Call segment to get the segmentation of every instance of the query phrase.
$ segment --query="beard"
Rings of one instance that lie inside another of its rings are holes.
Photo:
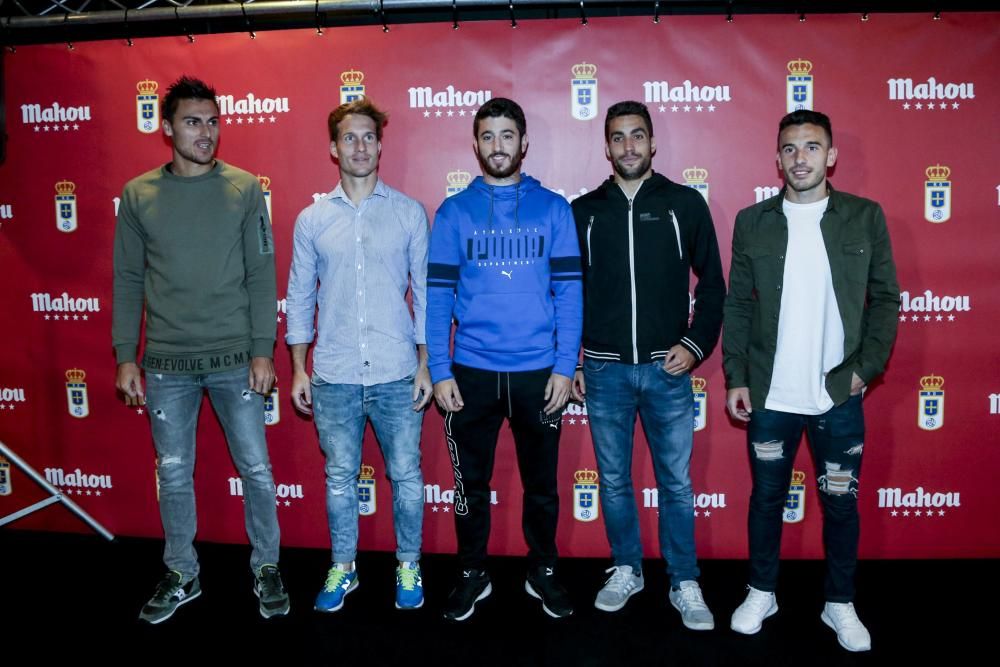
[[[613,170],[624,180],[635,180],[643,176],[650,169],[652,156],[647,155],[637,163],[631,166],[626,165],[617,160],[612,161]]]
[[[485,156],[481,153],[479,155],[479,161],[483,171],[493,178],[504,179],[509,177],[519,172],[523,161],[523,153],[516,156],[511,156],[505,153],[495,153]],[[501,168],[496,167],[491,161],[492,157],[504,155],[510,159],[508,166]]]

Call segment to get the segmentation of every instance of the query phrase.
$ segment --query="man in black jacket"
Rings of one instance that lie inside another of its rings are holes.
[[[649,110],[640,102],[626,101],[610,106],[605,122],[606,152],[615,174],[597,189],[573,201],[573,210],[581,246],[585,286],[583,370],[575,373],[574,396],[585,400],[601,479],[600,498],[614,563],[608,580],[594,602],[598,610],[617,611],[643,586],[639,524],[631,476],[635,415],[640,414],[650,451],[658,489],[660,546],[671,581],[670,599],[688,629],[711,630],[715,623],[699,589],[694,537],[693,502],[689,470],[693,439],[693,396],[689,371],[711,353],[720,333],[725,286],[714,226],[702,195],[652,172],[651,161],[656,150]],[[689,280],[692,269],[698,278],[692,319]]]

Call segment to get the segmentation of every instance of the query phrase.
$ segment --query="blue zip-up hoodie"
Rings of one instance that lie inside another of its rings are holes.
[[[488,186],[480,175],[465,190],[445,200],[437,211],[431,234],[428,269],[426,334],[431,378],[434,383],[452,378],[450,344],[452,317],[457,323],[454,344],[454,362],[474,368],[503,372],[536,370],[552,366],[554,372],[572,378],[576,367],[582,328],[582,286],[579,250],[571,208],[561,196],[542,187],[537,179],[523,174],[519,183],[507,186]]]

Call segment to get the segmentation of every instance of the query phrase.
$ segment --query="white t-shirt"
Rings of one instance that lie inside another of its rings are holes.
[[[785,412],[812,415],[824,413],[835,406],[824,385],[828,372],[843,361],[844,347],[844,331],[833,286],[830,266],[820,226],[829,198],[810,204],[799,204],[784,200],[783,207],[788,223],[788,241],[784,268],[777,345],[771,382],[765,408]]]

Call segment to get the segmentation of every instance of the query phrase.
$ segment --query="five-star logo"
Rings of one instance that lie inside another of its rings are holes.
[[[447,182],[446,193],[446,197],[450,197],[466,189],[472,180],[472,176],[469,172],[461,170],[456,170],[448,173],[446,177]]]
[[[694,422],[693,431],[700,431],[706,428],[707,422],[707,391],[704,390],[708,383],[704,378],[696,377],[691,377],[694,405]]]
[[[12,486],[10,474],[11,470],[10,464],[4,457],[0,456],[0,496],[12,495]]]
[[[806,475],[804,472],[793,469],[791,480],[783,512],[783,523],[797,523],[802,521],[805,516],[805,496],[806,488],[805,483]]]
[[[37,313],[41,313],[45,321],[70,321],[88,321],[94,313],[100,312],[100,299],[96,297],[77,298],[72,296],[65,292],[54,296],[50,293],[44,292],[31,293],[32,310]]]
[[[694,517],[702,516],[706,518],[710,518],[714,510],[727,508],[726,494],[724,492],[708,493],[700,493],[694,492],[692,495],[692,504],[694,508]],[[643,507],[647,509],[659,509],[659,500],[658,489],[655,487],[642,488]]]
[[[787,67],[789,74],[787,78],[787,113],[799,110],[813,110],[813,90],[814,82],[811,73],[813,65],[809,60],[797,59],[788,62]]]
[[[732,100],[729,85],[700,86],[685,79],[681,84],[672,87],[668,81],[647,81],[643,83],[644,95],[644,100],[647,104],[658,105],[656,108],[659,113],[671,112],[676,113],[680,112],[713,113]]]
[[[709,203],[709,184],[706,182],[709,174],[708,170],[704,168],[695,167],[691,167],[681,172],[685,181],[684,185],[694,189],[701,193],[706,202]]]
[[[585,62],[577,64],[572,67],[571,92],[571,114],[573,118],[583,121],[593,120],[598,114],[598,82],[596,78],[597,66]]]
[[[576,520],[583,522],[595,521],[599,515],[599,476],[597,472],[589,469],[575,471],[574,477],[575,483],[573,487],[573,515]]]
[[[77,199],[75,193],[76,186],[73,182],[66,180],[62,180],[55,184],[56,195],[55,202],[56,226],[62,232],[69,233],[74,231],[78,228],[77,209]]]
[[[376,501],[376,488],[374,476],[375,470],[373,466],[366,464],[362,464],[358,481],[358,492],[359,514],[363,516],[369,516],[375,514],[377,506]]]
[[[65,372],[66,381],[67,404],[69,414],[76,418],[86,418],[89,414],[89,404],[88,399],[87,386],[84,381],[86,374],[82,369],[70,369]]]
[[[262,126],[268,124],[276,124],[279,119],[279,115],[289,113],[290,105],[288,97],[261,97],[250,91],[243,97],[239,98],[231,94],[217,95],[216,100],[219,110],[220,117],[225,118],[225,124],[229,126],[235,124],[239,126],[246,125],[250,126],[255,125]]]
[[[88,496],[101,496],[109,489],[113,488],[111,475],[87,473],[78,468],[67,473],[65,469],[61,468],[45,468],[43,472],[47,482],[53,486],[57,487],[67,495]]]
[[[39,104],[21,104],[22,124],[33,126],[33,130],[36,134],[78,131],[82,123],[91,121],[91,110],[89,106],[66,106],[54,101],[49,107],[43,107]]]
[[[362,83],[365,77],[363,72],[352,69],[341,73],[340,100],[340,104],[346,104],[354,101],[360,99],[365,96],[365,87]]]
[[[273,226],[272,203],[272,194],[270,188],[271,180],[268,176],[258,175],[257,177],[260,184],[265,202],[269,220]]]
[[[264,396],[264,422],[266,426],[272,426],[280,423],[280,411],[279,388],[275,386],[270,393]]]
[[[933,492],[925,490],[923,486],[918,486],[914,490],[907,492],[898,487],[879,488],[877,492],[879,509],[886,509],[891,517],[920,518],[945,517],[952,509],[961,507],[960,491]]]
[[[971,311],[970,295],[958,295],[938,296],[931,290],[926,290],[922,293],[912,293],[907,289],[900,293],[900,311],[899,322],[904,323],[952,323],[958,320],[959,314]]]
[[[950,219],[951,213],[952,187],[949,179],[951,171],[949,167],[938,164],[927,168],[925,172],[927,179],[925,183],[925,207],[924,212],[926,220],[933,223],[942,223]]]
[[[890,100],[902,100],[901,106],[903,110],[927,111],[934,110],[958,110],[963,103],[956,100],[970,100],[975,99],[974,82],[955,83],[951,82],[938,82],[935,77],[929,77],[926,82],[914,83],[913,78],[893,78],[887,80]]]
[[[292,505],[292,501],[305,498],[302,484],[292,483],[293,484],[277,483],[275,486],[275,503],[278,508],[282,506],[289,507]],[[230,496],[243,498],[244,494],[243,480],[239,477],[228,477],[229,492]],[[159,481],[157,475],[157,496],[159,500]]]
[[[0,389],[0,414],[5,411],[14,411],[16,407],[14,402],[21,403],[26,402],[25,391],[23,387],[4,387]]]
[[[944,407],[945,395],[942,389],[945,380],[942,376],[929,375],[921,378],[920,382],[921,388],[918,401],[918,426],[924,430],[937,430],[943,427],[944,419]]]
[[[160,126],[159,103],[159,96],[157,95],[158,83],[149,79],[138,82],[136,86],[138,93],[136,97],[137,129],[143,134],[154,134],[159,132]]]

